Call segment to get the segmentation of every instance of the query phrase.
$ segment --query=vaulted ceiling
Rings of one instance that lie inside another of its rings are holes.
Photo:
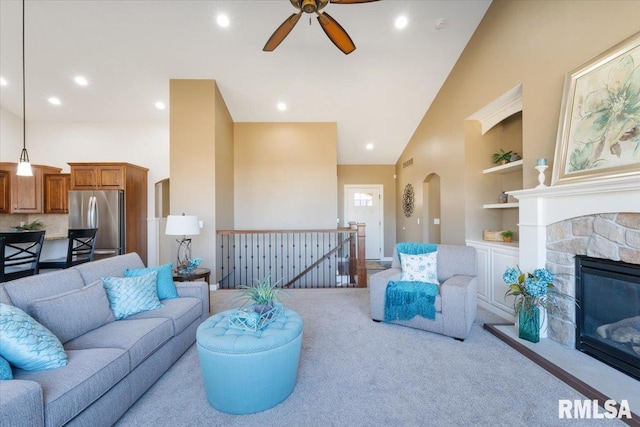
[[[314,16],[305,13],[293,30],[274,52],[263,52],[262,48],[275,29],[296,10],[288,0],[236,0],[230,1],[128,0],[26,0],[25,50],[26,72],[26,121],[106,122],[169,121],[169,79],[215,79],[235,122],[338,122],[338,164],[394,164],[403,150],[489,6],[490,0],[413,1],[391,0],[349,5],[329,4],[324,8],[349,34],[358,48],[346,56],[328,39]],[[18,0],[0,0],[0,75],[4,81],[0,91],[0,105],[22,117],[22,2]],[[394,21],[400,15],[406,16],[409,24],[402,30],[395,28]],[[228,16],[230,24],[227,28],[217,25],[216,18],[221,12]],[[79,74],[87,78],[88,86],[78,86],[72,79]],[[60,99],[60,105],[54,106],[47,101],[52,95]],[[168,107],[161,111],[153,106],[159,100]],[[277,107],[278,102],[285,102],[288,108],[281,112]]]

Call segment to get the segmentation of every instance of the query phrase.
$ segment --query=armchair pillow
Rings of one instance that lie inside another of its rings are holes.
[[[412,281],[438,284],[437,273],[437,251],[428,253],[415,255],[413,254],[400,253],[399,256],[401,263],[401,268],[402,274],[401,281]]]

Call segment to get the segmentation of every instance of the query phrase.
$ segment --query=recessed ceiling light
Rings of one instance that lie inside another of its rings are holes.
[[[287,109],[287,105],[283,102],[279,102],[277,105],[278,110],[283,111],[285,111]]]
[[[366,149],[369,150],[373,150],[374,146],[375,145],[371,143],[367,143],[369,144],[366,144]]]
[[[61,102],[59,98],[55,97],[50,97],[49,96],[48,101],[50,104],[58,106],[61,105]]]
[[[395,23],[395,27],[398,29],[404,29],[408,24],[408,20],[406,16],[400,16],[396,18]]]
[[[154,107],[160,110],[164,110],[166,107],[166,106],[163,102],[159,101],[157,101],[154,105],[156,106]]]
[[[1,77],[0,78],[0,86],[7,86],[8,84],[7,80],[5,78]]]
[[[74,82],[80,86],[87,86],[88,84],[88,83],[87,79],[83,76],[79,76],[81,75],[74,77]]]
[[[224,28],[229,27],[230,23],[229,17],[227,15],[223,14],[219,14],[216,19],[218,25]]]

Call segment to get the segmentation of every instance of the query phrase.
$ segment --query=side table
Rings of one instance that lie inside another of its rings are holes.
[[[211,270],[207,268],[197,268],[189,274],[179,274],[175,271],[173,271],[173,280],[176,282],[194,281],[200,279],[204,279],[210,285],[210,276]]]

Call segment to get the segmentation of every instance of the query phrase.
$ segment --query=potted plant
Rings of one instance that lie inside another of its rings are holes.
[[[510,162],[513,151],[506,151],[506,152],[502,149],[500,149],[500,151],[496,153],[493,154],[493,162],[496,163],[505,164],[509,162]]]
[[[507,231],[502,231],[501,234],[502,237],[504,242],[506,243],[510,243],[513,235],[513,232],[510,230],[505,230]]]
[[[36,231],[41,230],[44,226],[40,220],[36,220],[32,222],[27,224],[23,224],[18,226],[13,227],[14,232],[15,231]]]
[[[272,310],[276,304],[280,302],[279,298],[279,294],[284,294],[288,296],[288,293],[278,286],[279,281],[272,283],[270,274],[260,279],[255,279],[255,284],[249,285],[244,285],[239,288],[240,295],[234,300],[244,305],[251,304],[255,312],[262,315]]]

